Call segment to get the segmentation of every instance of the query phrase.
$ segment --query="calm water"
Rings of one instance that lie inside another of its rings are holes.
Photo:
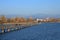
[[[60,40],[60,23],[44,23],[40,24],[27,28],[20,30],[16,31],[3,34],[0,34],[0,40]]]

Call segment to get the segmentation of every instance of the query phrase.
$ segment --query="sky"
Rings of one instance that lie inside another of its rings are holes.
[[[27,16],[36,15],[36,13],[38,17],[38,13],[39,14],[47,15],[54,16],[58,17],[56,16],[60,17],[60,0],[0,0],[0,15],[5,15],[10,16],[8,15],[13,16]]]

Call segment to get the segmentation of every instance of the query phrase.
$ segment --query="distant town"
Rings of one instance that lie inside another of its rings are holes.
[[[32,17],[27,18],[21,17],[9,18],[4,17],[6,16],[0,16],[0,24],[2,24],[7,23],[5,24],[10,23],[23,23],[21,24],[28,23],[34,23],[47,22],[60,22],[60,18],[47,18],[41,19],[37,18],[35,19]]]

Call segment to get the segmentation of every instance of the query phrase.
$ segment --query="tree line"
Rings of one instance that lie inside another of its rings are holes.
[[[36,20],[31,17],[27,19],[28,18],[21,17],[9,18],[4,17],[6,16],[1,16],[0,19],[0,23],[19,23],[30,22],[34,22]]]

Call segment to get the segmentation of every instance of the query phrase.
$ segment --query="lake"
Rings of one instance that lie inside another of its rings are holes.
[[[0,40],[60,40],[60,23],[43,23],[39,24],[26,28],[19,30],[7,33],[1,34],[0,35]]]

